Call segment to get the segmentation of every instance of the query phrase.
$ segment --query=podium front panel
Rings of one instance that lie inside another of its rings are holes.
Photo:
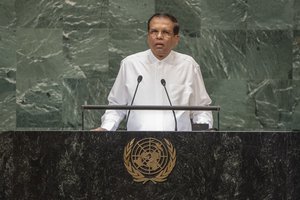
[[[181,199],[296,199],[300,199],[300,134],[296,132],[109,132],[45,131],[19,132],[5,132],[0,135],[0,199]]]

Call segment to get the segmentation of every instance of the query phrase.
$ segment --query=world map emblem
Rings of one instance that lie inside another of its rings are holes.
[[[154,183],[166,181],[168,176],[172,171],[176,163],[176,151],[172,144],[166,139],[162,141],[155,138],[145,138],[135,142],[135,139],[133,139],[128,143],[124,149],[124,154],[123,156],[124,160],[124,164],[128,172],[133,178],[134,182],[140,182],[145,183],[149,181]]]

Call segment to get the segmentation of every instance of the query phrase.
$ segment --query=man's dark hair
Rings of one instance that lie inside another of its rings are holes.
[[[150,28],[150,23],[153,18],[156,17],[163,18],[167,18],[171,20],[174,24],[173,31],[174,35],[178,35],[179,33],[179,24],[177,20],[173,15],[166,13],[156,13],[150,17],[148,21],[148,32]]]

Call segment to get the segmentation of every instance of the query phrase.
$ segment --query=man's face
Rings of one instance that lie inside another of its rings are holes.
[[[179,35],[174,35],[173,30],[174,24],[170,19],[163,17],[154,17],[150,22],[147,41],[150,49],[151,49],[154,55],[160,60],[161,60],[168,56],[168,55],[173,48],[175,48],[179,41]]]

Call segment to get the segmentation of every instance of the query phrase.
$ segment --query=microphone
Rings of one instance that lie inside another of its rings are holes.
[[[137,83],[133,97],[130,105],[132,106],[137,92],[139,85],[143,78],[142,74],[141,76],[140,74],[137,79]],[[127,124],[130,114],[131,109],[130,111],[129,109],[126,121],[126,125]]]
[[[162,84],[164,88],[169,102],[170,106],[172,106],[171,100],[170,100],[168,92],[166,88],[166,83],[165,79],[161,79],[161,84]],[[177,121],[176,117],[175,112],[173,109],[172,111],[175,123],[175,131],[177,131]]]

